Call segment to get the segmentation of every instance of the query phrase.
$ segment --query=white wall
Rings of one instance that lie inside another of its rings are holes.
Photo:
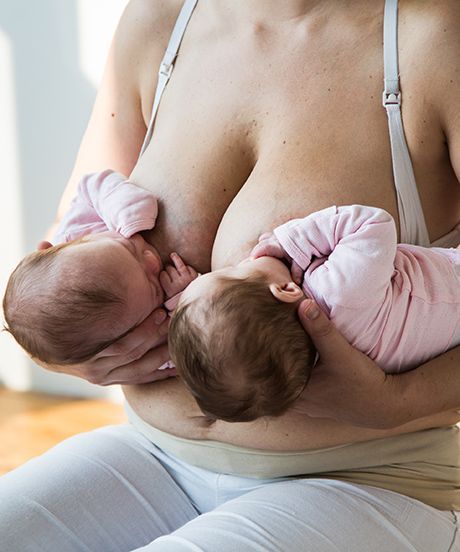
[[[0,293],[2,298],[6,281],[11,270],[24,255],[33,250],[53,219],[60,195],[70,174],[81,137],[89,117],[112,34],[127,0],[0,0],[0,164],[1,172],[0,195]],[[28,359],[8,334],[3,331],[0,335],[0,382],[14,389],[29,389],[87,396],[107,393],[103,390],[73,377],[49,373],[38,367]]]

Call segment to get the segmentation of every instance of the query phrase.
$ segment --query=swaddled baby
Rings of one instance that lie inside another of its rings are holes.
[[[139,324],[154,310],[164,304],[169,311],[174,308],[178,295],[197,274],[175,252],[170,256],[174,266],[163,272],[161,258],[155,248],[146,242],[138,232],[153,228],[157,215],[157,201],[152,194],[128,182],[123,175],[109,170],[85,176],[79,183],[77,195],[60,225],[54,240],[57,245],[30,254],[21,261],[9,279],[3,303],[7,329],[32,357],[47,363],[68,364],[83,362],[96,354]]]

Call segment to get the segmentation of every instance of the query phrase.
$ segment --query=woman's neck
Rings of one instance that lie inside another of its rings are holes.
[[[330,4],[329,0],[207,0],[212,4],[215,9],[231,18],[242,19],[258,24],[268,24],[278,22],[285,22],[297,20],[308,16],[316,11],[320,12],[327,8]]]

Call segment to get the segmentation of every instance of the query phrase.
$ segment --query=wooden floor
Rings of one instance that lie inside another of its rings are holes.
[[[14,468],[29,459],[45,451],[60,441],[72,435],[108,424],[119,423],[126,421],[122,406],[101,400],[87,399],[74,399],[67,397],[60,397],[34,393],[18,393],[0,388],[0,475]]]

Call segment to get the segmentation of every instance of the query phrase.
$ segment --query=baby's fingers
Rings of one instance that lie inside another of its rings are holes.
[[[185,263],[182,259],[177,253],[173,252],[170,257],[179,275],[188,279],[192,280],[196,278],[198,274],[194,268],[190,266],[185,264]]]
[[[284,258],[284,252],[278,244],[271,241],[266,240],[257,244],[251,252],[250,257],[256,259],[265,256],[269,256],[279,258]]]
[[[293,280],[296,284],[301,285],[303,280],[304,272],[300,266],[296,263],[292,261],[291,269],[291,273]]]
[[[182,259],[177,253],[174,252],[170,254],[170,257],[175,267],[179,273],[183,272],[188,268]]]
[[[259,236],[258,241],[260,242],[267,239],[271,238],[273,236],[273,232],[265,232]]]
[[[178,271],[175,267],[168,265],[165,269],[171,280],[172,281],[174,281],[178,276]]]
[[[198,273],[197,272],[193,267],[189,266],[187,266],[188,275],[191,280],[193,280],[197,278],[198,277]]]
[[[164,287],[170,285],[171,285],[172,281],[170,276],[166,270],[164,270],[160,272],[159,277],[160,283],[162,287]]]

